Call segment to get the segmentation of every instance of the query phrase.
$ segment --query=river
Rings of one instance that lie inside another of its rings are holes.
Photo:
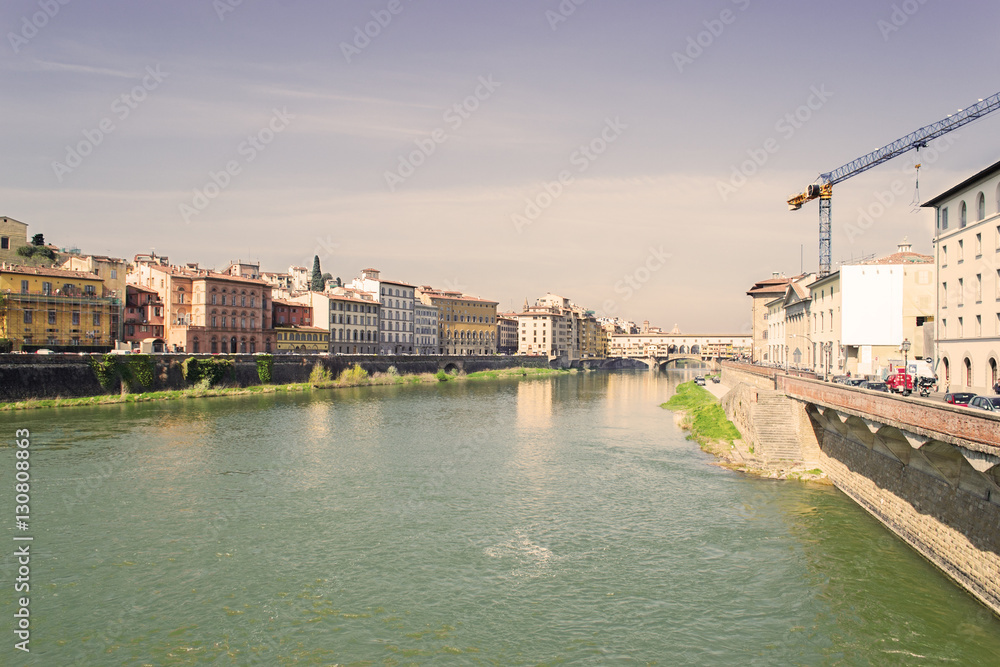
[[[15,651],[12,632],[4,632],[0,663],[32,665],[633,664],[995,664],[1000,654],[1000,621],[832,487],[755,479],[720,468],[676,427],[671,414],[659,407],[691,370],[658,375],[645,372],[575,374],[543,379],[472,381],[5,413],[0,420],[12,439],[15,428],[31,431],[31,654]],[[15,610],[13,448],[7,443],[0,460],[7,547],[0,567],[2,615],[8,628]]]

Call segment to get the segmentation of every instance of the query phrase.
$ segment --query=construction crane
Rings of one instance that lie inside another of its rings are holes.
[[[934,123],[919,129],[867,155],[857,158],[830,172],[820,174],[816,182],[808,186],[806,191],[787,200],[790,210],[798,210],[808,201],[819,198],[819,276],[827,276],[831,270],[831,230],[832,226],[831,211],[833,185],[859,174],[907,152],[926,147],[928,142],[986,115],[1000,108],[1000,93],[997,93]]]

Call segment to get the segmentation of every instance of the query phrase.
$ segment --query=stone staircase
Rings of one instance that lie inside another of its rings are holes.
[[[754,425],[756,445],[756,456],[766,461],[784,461],[795,462],[803,460],[803,456],[796,428],[796,422],[791,413],[787,398],[782,393],[759,390],[757,394],[757,402],[752,409],[752,420]]]

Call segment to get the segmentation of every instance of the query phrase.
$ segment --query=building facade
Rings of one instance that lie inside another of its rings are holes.
[[[380,340],[380,316],[382,305],[375,299],[373,294],[352,289],[338,288],[329,297],[330,352],[337,354],[379,354],[381,347]]]
[[[752,363],[774,363],[772,347],[768,339],[770,332],[768,321],[769,308],[767,304],[785,293],[785,289],[792,279],[783,276],[778,273],[773,273],[771,278],[757,282],[745,293],[751,297],[751,325],[753,348],[751,358]]]
[[[164,309],[163,302],[156,290],[138,285],[126,285],[125,292],[126,296],[123,319],[124,325],[123,340],[131,344],[132,348],[138,348],[142,342],[151,339],[164,340]]]
[[[415,300],[414,305],[415,328],[414,335],[414,342],[417,354],[426,355],[435,355],[440,354],[439,339],[439,323],[438,306],[426,304],[419,300]]]
[[[69,254],[61,256],[61,268],[92,273],[102,279],[104,287],[104,292],[103,296],[116,299],[124,306],[126,299],[126,278],[128,270],[128,262],[124,259],[95,255]],[[113,336],[113,342],[123,338],[123,322],[122,313],[117,313],[113,318],[112,324]]]
[[[275,325],[276,348],[278,353],[297,354],[315,354],[328,352],[330,343],[329,338],[331,332],[320,327],[287,324],[283,325]]]
[[[997,162],[923,204],[935,210],[936,322],[936,354],[938,383],[953,390],[965,390],[980,393],[993,393],[992,388],[1000,379],[1000,209],[1000,162]]]
[[[422,285],[417,291],[418,298],[422,303],[436,307],[438,315],[438,354],[463,356],[472,355],[489,355],[497,353],[497,310],[498,302],[467,295],[457,291],[441,290]]]
[[[497,351],[499,354],[510,355],[517,354],[518,348],[518,321],[516,313],[497,313]]]
[[[414,343],[414,313],[415,287],[407,283],[382,279],[378,269],[368,268],[362,270],[361,276],[353,280],[349,287],[376,295],[380,304],[379,321],[380,330],[378,340],[379,346],[378,353],[384,355],[413,354],[415,350]]]
[[[102,279],[93,273],[58,269],[0,265],[0,337],[9,340],[13,350],[29,352],[44,348],[55,351],[100,352],[110,350],[113,345],[113,323],[121,312],[121,301],[117,298],[104,296],[104,287]]]
[[[0,220],[0,263],[11,264],[24,264],[24,258],[17,254],[17,249],[28,244],[27,232],[28,225],[9,217],[3,216]]]
[[[170,351],[197,353],[250,353],[275,351],[275,334],[272,324],[271,286],[264,281],[242,278],[199,268],[197,264],[189,264],[183,267],[168,265],[158,262],[138,261],[128,279],[131,283],[156,290],[164,304],[164,339]]]
[[[272,299],[272,322],[277,330],[278,326],[302,326],[311,327],[314,323],[312,306],[298,301],[289,301],[278,299]]]

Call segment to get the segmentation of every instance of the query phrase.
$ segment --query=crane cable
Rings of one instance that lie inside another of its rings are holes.
[[[919,178],[919,171],[921,167],[921,163],[916,163],[915,168],[916,172],[915,177],[915,189],[913,199],[910,204],[912,208],[911,212],[915,212],[920,210]],[[917,150],[919,153],[919,148]]]

